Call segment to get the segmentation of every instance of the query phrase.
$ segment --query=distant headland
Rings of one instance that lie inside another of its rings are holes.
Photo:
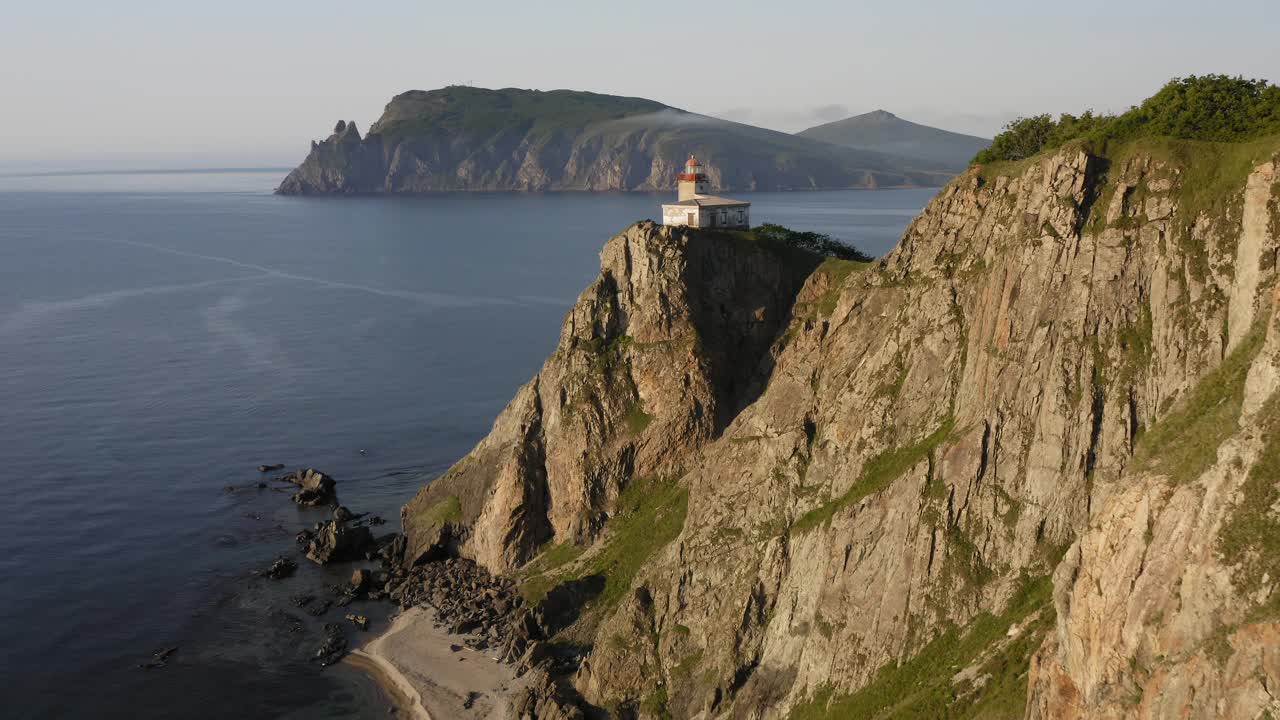
[[[406,194],[443,191],[666,191],[672,189],[690,152],[702,159],[711,187],[719,191],[785,190],[940,186],[960,169],[951,163],[854,148],[696,114],[644,99],[566,90],[482,89],[463,85],[428,91],[409,91],[394,97],[364,137],[353,122],[339,121],[328,139],[313,143],[308,157],[284,179],[276,192],[291,195],[366,194]]]

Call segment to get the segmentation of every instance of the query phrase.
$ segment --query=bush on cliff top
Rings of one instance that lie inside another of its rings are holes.
[[[1220,142],[1238,142],[1280,132],[1280,88],[1264,80],[1222,75],[1205,75],[1174,79],[1141,104],[1120,115],[1095,115],[1090,111],[1078,116],[1063,114],[1056,120],[1046,114],[1016,119],[1008,124],[989,146],[975,155],[974,162],[983,163],[1021,160],[1080,138],[1104,146],[1108,143],[1146,137],[1170,137],[1179,139]]]
[[[834,239],[828,235],[809,231],[796,231],[777,224],[766,223],[753,229],[752,233],[760,240],[802,250],[819,255],[860,262],[869,262],[875,259],[853,246]]]

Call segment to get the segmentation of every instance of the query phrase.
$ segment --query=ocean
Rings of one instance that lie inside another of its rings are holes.
[[[284,171],[228,171],[0,176],[0,487],[8,510],[0,535],[0,714],[13,718],[386,718],[388,702],[361,673],[341,665],[322,670],[311,662],[325,622],[343,622],[356,645],[360,635],[340,618],[348,610],[368,614],[379,630],[390,606],[359,603],[314,619],[293,600],[349,578],[351,567],[318,568],[295,553],[294,534],[329,514],[298,508],[275,486],[257,489],[259,463],[319,468],[335,476],[343,505],[388,519],[381,532],[396,530],[400,504],[484,437],[494,416],[555,346],[563,314],[598,270],[598,251],[609,237],[635,220],[659,216],[664,194],[447,194],[410,198],[284,198],[269,194]],[[889,249],[935,189],[736,194],[753,202],[752,220],[829,233],[878,256]],[[292,554],[302,567],[292,578],[275,582],[253,575],[281,554]],[[163,668],[138,667],[166,648],[177,648]]]

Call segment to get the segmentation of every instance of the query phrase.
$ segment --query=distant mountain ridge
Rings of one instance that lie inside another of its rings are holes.
[[[816,126],[797,133],[798,136],[856,149],[872,150],[934,163],[958,171],[966,167],[975,154],[990,144],[990,139],[948,131],[908,121],[884,110],[876,110],[871,112]]]
[[[364,138],[352,123],[339,122],[329,139],[312,143],[311,153],[277,188],[280,194],[406,193],[471,190],[544,190],[640,191],[669,190],[689,153],[699,155],[716,190],[778,190],[942,185],[953,173],[944,164],[861,149],[840,148],[815,140],[691,113],[650,100],[567,90],[544,91],[453,86],[431,91],[411,91],[395,96]]]

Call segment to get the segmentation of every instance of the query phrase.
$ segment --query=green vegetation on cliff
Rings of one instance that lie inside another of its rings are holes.
[[[445,523],[456,522],[461,518],[461,505],[458,496],[450,495],[415,515],[413,520],[421,528],[437,527]]]
[[[850,244],[834,239],[829,235],[811,231],[796,231],[777,224],[766,223],[755,228],[751,231],[758,240],[768,243],[773,243],[786,247],[798,249],[819,255],[860,262],[869,262],[875,259]]]
[[[1052,584],[1048,577],[1026,578],[1001,615],[982,614],[963,628],[952,628],[938,636],[905,661],[883,667],[866,686],[849,695],[837,695],[829,685],[816,690],[808,701],[795,706],[788,720],[841,720],[849,717],[870,720],[901,720],[933,718],[1007,720],[1024,717],[1030,656],[1039,647],[1046,633],[1053,627]]]
[[[1212,142],[1236,142],[1254,139],[1280,132],[1280,88],[1265,81],[1217,74],[1174,79],[1141,104],[1120,115],[1096,115],[1090,111],[1078,116],[1063,114],[1056,120],[1047,114],[1016,119],[973,159],[978,163],[1018,161],[1076,140],[1084,141],[1101,153],[1108,145],[1148,137],[1159,137]]]
[[[867,461],[859,477],[849,489],[839,497],[825,503],[799,517],[792,526],[792,533],[803,533],[829,523],[837,512],[851,506],[864,497],[881,491],[917,463],[925,459],[945,440],[949,437],[954,426],[954,418],[948,417],[933,433],[917,442],[885,451]]]
[[[522,593],[529,602],[538,602],[553,588],[561,584],[595,576],[603,579],[603,589],[588,603],[592,607],[612,607],[624,596],[641,567],[659,550],[677,537],[683,528],[688,502],[688,491],[673,480],[657,478],[639,478],[632,481],[619,496],[616,510],[609,522],[606,537],[597,551],[585,556],[580,548],[568,543],[549,548],[528,570],[522,585]]]
[[[1263,446],[1259,456],[1251,468],[1229,517],[1223,524],[1219,533],[1218,548],[1226,564],[1235,568],[1233,578],[1239,589],[1254,596],[1264,589],[1269,592],[1266,602],[1252,613],[1251,621],[1280,618],[1280,595],[1269,588],[1266,580],[1280,577],[1280,520],[1274,510],[1280,502],[1280,488],[1276,485],[1280,474],[1280,393],[1268,400],[1260,414],[1260,425],[1263,431]]]
[[[1176,483],[1184,483],[1195,479],[1214,463],[1218,447],[1237,430],[1248,368],[1261,347],[1265,336],[1264,327],[1260,322],[1218,367],[1208,373],[1180,399],[1169,413],[1152,427],[1140,435],[1135,448],[1134,461],[1138,468],[1166,474]]]

